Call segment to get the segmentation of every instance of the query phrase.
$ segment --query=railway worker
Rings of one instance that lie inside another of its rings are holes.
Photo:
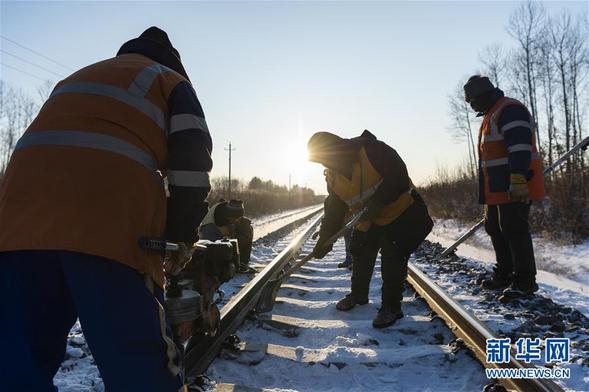
[[[479,116],[484,116],[479,133],[479,202],[485,205],[485,229],[490,236],[496,255],[496,264],[492,277],[483,281],[483,287],[489,289],[503,289],[503,298],[509,299],[533,294],[538,288],[535,277],[536,271],[533,247],[528,223],[531,201],[543,198],[545,192],[541,157],[538,153],[533,127],[534,120],[524,104],[514,99],[505,97],[503,91],[493,85],[487,77],[475,75],[468,80],[464,87],[465,99]]]
[[[212,143],[201,106],[176,50],[164,31],[152,26],[138,37],[123,44],[115,57],[88,66],[59,82],[37,116],[17,143],[0,188],[0,298],[0,334],[4,337],[0,365],[0,391],[56,391],[52,380],[63,361],[69,329],[79,319],[107,391],[177,391],[183,388],[176,346],[168,335],[162,307],[164,272],[159,254],[140,249],[137,242],[141,236],[162,237],[182,243],[185,250],[193,246],[198,225],[207,212]],[[172,256],[171,264],[188,260],[188,251]],[[161,173],[167,173],[170,197],[166,200]]]
[[[221,199],[218,203],[212,206],[203,220],[199,228],[199,238],[207,240],[214,241],[224,238],[236,238],[238,242],[240,257],[239,273],[252,273],[256,271],[249,267],[249,264],[253,242],[253,228],[250,219],[244,216],[244,206],[243,201],[234,199],[227,201]]]
[[[391,325],[403,316],[401,305],[403,289],[407,273],[407,264],[410,254],[415,251],[429,233],[433,225],[425,204],[413,187],[404,162],[393,148],[380,141],[367,130],[358,137],[349,140],[327,132],[316,132],[308,142],[309,157],[311,161],[320,163],[328,169],[328,196],[325,202],[325,213],[313,253],[316,258],[322,259],[332,248],[324,242],[344,225],[344,216],[365,206],[367,210],[353,231],[350,247],[354,260],[350,293],[336,304],[337,310],[348,311],[356,306],[368,303],[369,286],[378,252],[381,252],[382,292],[382,304],[373,322],[374,328],[383,328]]]

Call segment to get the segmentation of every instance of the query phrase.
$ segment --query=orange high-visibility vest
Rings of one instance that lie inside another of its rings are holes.
[[[485,204],[492,205],[510,203],[508,192],[510,171],[508,158],[509,152],[505,145],[503,133],[506,129],[499,129],[498,122],[502,112],[507,106],[516,105],[527,109],[522,103],[512,98],[502,97],[485,115],[479,131],[479,146],[480,162],[482,170]],[[535,135],[533,131],[533,124],[525,124],[531,128],[532,137],[530,169],[533,173],[532,177],[528,180],[529,196],[531,200],[537,200],[543,198],[545,193],[542,161],[536,145]],[[509,123],[505,126],[512,127]]]
[[[187,80],[175,71],[139,54],[125,54],[86,67],[60,82],[17,144],[0,187],[0,251],[23,250],[69,250],[99,256],[118,261],[152,277],[158,284],[163,285],[164,279],[160,255],[140,249],[136,242],[140,236],[160,237],[164,235],[166,218],[166,199],[161,172],[165,171],[167,156],[167,133],[170,126],[168,99],[176,85]]]
[[[338,197],[347,204],[351,212],[354,213],[362,207],[376,191],[382,182],[382,178],[378,172],[369,161],[365,148],[363,146],[359,151],[358,156],[358,160],[353,166],[352,175],[351,179],[332,170],[326,171],[326,180],[329,186]],[[364,221],[359,223],[356,227],[358,230],[367,231],[373,223],[379,226],[384,226],[391,223],[401,215],[414,201],[411,193],[413,185],[397,199],[386,206],[378,217],[370,221]]]

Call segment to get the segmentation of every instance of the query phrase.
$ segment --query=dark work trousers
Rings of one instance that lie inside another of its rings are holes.
[[[52,380],[64,358],[68,333],[79,317],[84,334],[105,385],[106,392],[144,391],[149,392],[177,392],[182,384],[181,377],[173,374],[171,369],[177,371],[178,348],[172,342],[163,317],[163,293],[159,287],[154,286],[135,270],[121,263],[96,256],[68,251],[30,251],[0,252],[0,338],[2,354],[0,358],[0,391],[47,392],[57,391]]]
[[[253,243],[253,228],[251,222],[248,218],[242,218],[238,220],[235,226],[235,237],[238,241],[240,256],[240,265],[243,267],[247,267],[249,264]]]
[[[491,205],[485,205],[485,228],[491,239],[496,255],[497,264],[494,271],[497,276],[507,276],[512,273],[515,284],[527,286],[535,283],[536,270],[533,246],[528,221],[530,209],[530,204],[526,203],[507,203],[509,204]]]
[[[379,249],[381,254],[382,296],[382,307],[394,310],[400,310],[405,280],[407,275],[407,263],[410,256],[419,246],[431,231],[433,223],[422,200],[417,195],[417,200],[399,217],[387,226],[372,225],[368,231],[364,233],[355,230],[352,235],[352,240],[350,246],[354,265],[352,273],[352,294],[357,301],[367,301],[369,292],[369,287]]]

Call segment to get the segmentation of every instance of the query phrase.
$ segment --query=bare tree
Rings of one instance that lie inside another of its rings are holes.
[[[571,146],[571,124],[572,116],[571,112],[570,83],[570,76],[568,73],[570,68],[569,47],[570,34],[572,23],[570,14],[564,13],[550,24],[550,37],[552,44],[552,56],[557,69],[559,81],[560,95],[560,104],[564,118],[565,149],[569,150]],[[571,171],[571,166],[570,161],[567,161],[567,171]]]
[[[551,41],[547,38],[548,34],[545,34],[543,39],[539,47],[540,51],[540,57],[539,78],[541,82],[544,99],[544,104],[546,120],[547,152],[548,163],[552,166],[555,146],[558,149],[558,143],[555,124],[554,99],[555,80],[556,76],[554,68],[554,63],[552,57],[552,48]],[[548,33],[549,27],[547,25],[546,32]]]
[[[505,51],[500,44],[493,44],[491,45],[487,45],[479,55],[479,60],[484,64],[483,74],[489,76],[496,86],[500,87],[504,75],[507,67]]]
[[[462,84],[461,82],[455,89],[454,93],[448,95],[449,113],[452,123],[448,129],[453,138],[459,142],[466,142],[468,149],[469,172],[473,177],[476,176],[477,160],[477,152],[473,136],[473,123],[475,120],[475,115],[464,99]]]
[[[45,102],[49,97],[50,96],[54,86],[55,86],[55,82],[54,82],[50,80],[46,80],[46,81],[38,86],[37,87],[37,91],[38,97],[41,103]]]
[[[17,142],[22,133],[33,119],[37,110],[37,106],[34,101],[24,94],[22,90],[7,86],[5,83],[0,83],[0,173],[4,173]]]
[[[510,17],[508,28],[508,32],[515,38],[519,45],[519,50],[522,56],[518,56],[520,61],[514,63],[523,67],[526,84],[526,100],[530,108],[532,116],[536,122],[536,137],[540,145],[540,136],[539,127],[537,123],[538,114],[536,93],[537,71],[536,69],[538,61],[537,56],[539,44],[544,30],[545,12],[544,8],[541,3],[536,2],[528,1],[519,5]]]

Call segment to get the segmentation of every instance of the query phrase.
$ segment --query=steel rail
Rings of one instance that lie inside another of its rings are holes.
[[[220,351],[226,338],[236,330],[250,311],[255,309],[261,294],[267,283],[282,276],[293,267],[291,263],[299,252],[302,246],[312,234],[323,215],[317,218],[300,234],[221,309],[221,324],[215,337],[204,337],[187,352],[184,359],[186,376],[202,375]],[[409,263],[407,281],[413,288],[445,322],[455,336],[463,340],[467,347],[485,368],[514,368],[519,369],[534,368],[534,365],[522,363],[510,356],[510,363],[492,364],[486,362],[486,339],[498,338],[486,325],[452,298],[423,272],[413,264]],[[553,381],[546,379],[497,379],[506,389],[527,392],[563,392],[562,388]],[[302,262],[298,261],[295,266],[302,267]]]
[[[407,281],[417,293],[426,300],[431,309],[441,317],[456,336],[462,339],[482,365],[486,368],[514,368],[521,369],[535,367],[532,365],[521,362],[510,356],[510,363],[494,364],[486,362],[486,339],[498,338],[492,331],[485,326],[483,322],[450,297],[446,292],[430,279],[421,270],[411,263],[409,264]],[[553,381],[548,379],[497,379],[501,384],[511,390],[526,392],[559,392],[564,390]]]
[[[228,302],[220,311],[220,325],[215,337],[204,336],[185,353],[184,360],[185,376],[202,375],[220,351],[223,343],[241,324],[249,312],[254,309],[267,282],[277,277],[288,265],[299,252],[300,248],[312,234],[323,215],[320,215],[260,272],[235,295]]]

